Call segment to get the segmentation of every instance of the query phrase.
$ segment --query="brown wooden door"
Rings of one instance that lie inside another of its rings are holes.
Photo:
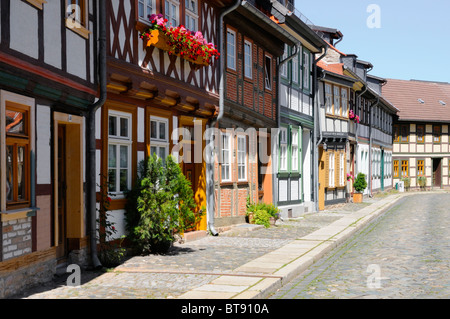
[[[441,187],[441,165],[442,159],[438,158],[440,159],[432,159],[433,163],[433,179],[434,181],[433,186],[436,187]]]
[[[57,257],[62,258],[66,257],[67,253],[67,244],[66,213],[66,195],[67,187],[66,180],[67,182],[66,175],[66,127],[63,125],[58,125],[58,182],[58,199],[57,204],[58,214],[57,229],[58,233],[57,252]]]

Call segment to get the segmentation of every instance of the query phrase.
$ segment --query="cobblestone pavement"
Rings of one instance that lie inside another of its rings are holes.
[[[260,227],[250,231],[248,225],[243,225],[222,233],[216,237],[210,236],[194,241],[181,244],[177,242],[167,255],[153,255],[132,257],[118,267],[107,272],[103,271],[82,271],[82,286],[74,287],[66,286],[66,274],[45,285],[31,288],[15,298],[51,299],[58,298],[66,299],[71,298],[104,299],[108,298],[125,299],[151,298],[156,299],[175,298],[197,287],[207,284],[221,275],[229,273],[240,266],[281,247],[293,240],[307,235],[351,213],[367,206],[381,198],[377,197],[369,199],[365,199],[364,203],[358,204],[349,203],[328,207],[326,211],[306,214],[298,218],[278,221],[276,226],[268,229]]]
[[[339,247],[277,292],[270,298],[294,299],[298,298],[331,299],[367,298],[374,299],[396,299],[411,298],[415,299],[438,298],[449,299],[450,293],[450,194],[419,194],[403,198],[390,210],[343,246]]]

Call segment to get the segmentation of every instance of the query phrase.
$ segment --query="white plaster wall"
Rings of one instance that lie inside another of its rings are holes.
[[[108,221],[111,222],[117,231],[117,233],[111,238],[116,239],[117,239],[124,235],[126,235],[126,227],[125,214],[125,210],[115,210],[109,212]]]
[[[45,9],[43,10],[44,20],[44,59],[45,63],[49,64],[57,68],[61,69],[61,23],[55,23],[61,19],[55,19],[56,17],[60,17],[61,13],[60,1],[48,1],[45,5]]]
[[[37,105],[36,120],[36,144],[37,180],[37,184],[51,184],[51,111],[49,106],[41,105]]]
[[[10,28],[11,32],[10,39],[10,48],[19,51],[29,56],[38,59],[38,16],[37,11],[38,9],[22,1],[11,1],[10,16]]]
[[[82,37],[71,30],[66,28],[66,34],[67,56],[67,72],[86,80],[87,79],[86,70],[86,40]]]
[[[302,157],[303,165],[302,179],[303,181],[303,190],[304,198],[305,202],[311,202],[311,191],[312,187],[311,183],[311,179],[310,177],[312,173],[311,170],[311,148],[310,130],[304,129],[302,135],[302,146],[303,150],[302,151],[303,159]]]

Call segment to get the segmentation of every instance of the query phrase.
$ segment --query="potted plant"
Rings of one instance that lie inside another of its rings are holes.
[[[359,173],[357,176],[353,185],[355,192],[353,195],[353,199],[354,203],[359,203],[363,202],[363,193],[364,191],[367,187],[366,175],[362,173]]]
[[[426,177],[422,175],[419,175],[417,179],[418,183],[418,185],[421,186],[419,187],[423,189],[426,185]]]
[[[403,176],[401,179],[402,182],[403,180],[405,190],[409,190],[411,182],[411,180],[409,176]]]

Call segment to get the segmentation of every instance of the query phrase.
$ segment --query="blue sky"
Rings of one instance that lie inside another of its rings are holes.
[[[295,0],[297,9],[316,25],[339,29],[344,35],[344,39],[336,47],[345,53],[356,54],[359,59],[370,62],[375,66],[370,74],[382,77],[408,80],[413,79],[432,81],[450,82],[450,0],[344,0]],[[376,4],[380,10],[380,28],[368,28],[367,21],[373,12],[367,12],[367,7],[372,4]]]

